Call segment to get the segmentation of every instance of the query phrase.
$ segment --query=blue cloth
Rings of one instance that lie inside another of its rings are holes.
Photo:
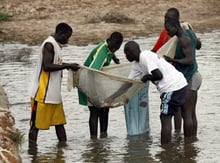
[[[129,103],[124,106],[125,112],[125,117],[127,130],[127,134],[130,135],[138,135],[146,133],[150,131],[149,122],[149,109],[148,96],[149,82],[147,82],[145,86],[129,101]]]

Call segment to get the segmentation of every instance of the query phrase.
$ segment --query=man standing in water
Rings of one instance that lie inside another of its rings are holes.
[[[154,46],[152,50],[153,52],[157,52],[170,38],[172,38],[168,33],[166,29],[164,28],[161,32],[159,37]],[[180,14],[178,9],[173,7],[170,7],[166,12],[164,18],[164,24],[167,20],[172,19],[180,20]],[[182,122],[181,112],[178,112],[174,117],[174,123],[175,129],[177,132],[181,130],[181,120]],[[189,23],[185,22],[181,22],[181,27],[186,30],[190,30],[193,34],[194,33],[192,27]],[[196,49],[198,50],[200,49],[202,45],[200,39],[196,37]]]
[[[62,103],[61,92],[62,70],[65,69],[71,69],[77,71],[80,67],[77,63],[70,64],[66,63],[62,63],[62,56],[61,54],[63,45],[67,44],[69,39],[72,34],[72,28],[68,24],[64,23],[59,23],[56,27],[54,36],[50,36],[45,40],[41,46],[40,51],[36,65],[35,70],[35,77],[33,85],[33,89],[31,95],[31,104],[32,110],[31,115],[29,135],[29,143],[36,144],[37,141],[38,131],[41,130],[49,129],[50,126],[55,126],[56,134],[59,142],[66,142],[67,139],[65,130],[64,125],[66,121]]]
[[[128,78],[133,79],[140,79],[144,82],[151,81],[157,88],[160,93],[161,103],[160,109],[161,111],[160,117],[161,121],[161,144],[168,144],[171,140],[171,118],[181,107],[184,104],[187,86],[187,82],[182,73],[178,71],[170,64],[156,54],[150,51],[141,51],[139,46],[135,41],[130,41],[125,44],[124,50],[127,60],[132,63],[132,67]],[[122,94],[126,88],[128,88],[133,84],[129,83],[130,84],[125,84],[118,90],[108,98],[104,102],[111,104],[113,98],[115,98]]]
[[[168,33],[172,38],[175,34],[178,38],[178,42],[176,48],[176,54],[174,58],[171,58],[167,56],[164,56],[167,61],[173,63],[178,71],[182,72],[187,80],[188,84],[187,95],[185,104],[183,105],[185,113],[183,112],[184,126],[184,133],[185,137],[197,136],[197,123],[196,112],[197,94],[202,82],[202,78],[198,70],[198,66],[195,53],[197,44],[197,39],[194,33],[190,30],[184,30],[181,26],[179,21],[175,19],[170,19],[165,22],[165,27],[168,32]]]
[[[85,66],[98,70],[99,70],[104,66],[109,66],[112,59],[113,59],[116,64],[119,64],[119,60],[115,55],[114,53],[119,49],[123,41],[123,35],[119,32],[113,32],[108,38],[101,41],[91,52],[84,63],[84,67]],[[108,121],[109,108],[107,107],[103,108],[99,108],[95,106],[95,105],[88,101],[88,99],[84,93],[79,90],[78,92],[79,98],[79,104],[88,106],[90,113],[89,121],[90,135],[91,138],[95,139],[97,138],[98,128],[98,119],[100,122],[100,137],[103,138],[107,137]]]

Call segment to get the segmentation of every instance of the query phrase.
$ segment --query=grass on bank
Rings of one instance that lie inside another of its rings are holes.
[[[24,132],[23,134],[20,130],[16,129],[16,131],[8,130],[9,134],[9,136],[16,144],[17,145],[21,145],[24,140]]]
[[[0,12],[0,21],[9,21],[10,17],[10,15],[6,13]]]

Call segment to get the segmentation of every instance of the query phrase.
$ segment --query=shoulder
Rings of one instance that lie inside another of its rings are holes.
[[[91,52],[92,53],[96,52],[98,49],[101,50],[99,49],[105,47],[105,42],[107,41],[103,40],[101,41],[95,46]],[[107,44],[106,45],[107,47]]]
[[[152,57],[150,56],[158,55],[156,53],[149,50],[145,50],[141,52],[140,55],[141,56],[145,58]]]
[[[107,45],[107,41],[108,40],[104,39],[100,41],[97,46],[98,47],[105,45]]]
[[[54,48],[52,43],[50,42],[45,42],[44,46],[43,47],[43,48],[49,50],[47,51],[52,51]]]
[[[99,42],[95,49],[100,49],[98,50],[103,49],[107,49],[108,47],[107,41],[105,40],[103,40]]]
[[[147,63],[151,60],[152,60],[152,56],[153,57],[155,53],[151,51],[147,50],[143,51],[140,53],[139,63],[142,65],[146,65],[147,67]]]

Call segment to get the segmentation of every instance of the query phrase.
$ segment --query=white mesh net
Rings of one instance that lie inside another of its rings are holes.
[[[97,107],[117,107],[126,104],[138,91],[144,87],[144,83],[139,80],[132,80],[127,78],[131,69],[131,63],[124,63],[117,65],[112,65],[104,68],[100,71],[86,67],[82,67],[79,71],[75,72],[70,70],[68,74],[68,82],[67,86],[69,91],[74,87],[76,87],[80,90],[87,96],[90,103]],[[174,36],[158,50],[157,54],[161,56],[165,55],[169,56],[173,58],[175,54],[176,46],[178,39],[176,36]],[[107,104],[103,101],[120,89],[119,88],[126,83],[132,83],[132,86],[123,91],[120,96],[114,99],[111,104]]]
[[[109,66],[104,68],[100,71],[86,67],[82,67],[78,72],[74,72],[70,70],[68,74],[68,90],[70,91],[72,87],[76,87],[84,93],[85,93],[88,98],[89,102],[91,102],[94,106],[99,107],[111,107],[111,108],[120,106],[126,104],[140,89],[144,87],[144,83],[140,82],[142,81],[132,80],[127,78],[129,74],[131,68],[131,64],[129,63],[126,63],[122,64]],[[132,86],[126,90],[124,90],[122,94],[113,100],[112,103],[107,105],[104,101],[110,96],[114,93],[125,83],[132,83]]]

